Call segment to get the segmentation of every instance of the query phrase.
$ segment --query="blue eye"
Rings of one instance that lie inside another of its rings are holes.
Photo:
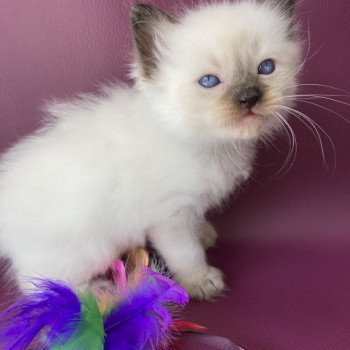
[[[272,74],[275,70],[275,63],[273,60],[269,59],[263,61],[260,65],[258,69],[258,73],[262,75],[267,75]]]
[[[205,75],[199,80],[199,84],[204,87],[207,88],[212,88],[216,86],[221,83],[220,79],[217,76],[213,75]]]

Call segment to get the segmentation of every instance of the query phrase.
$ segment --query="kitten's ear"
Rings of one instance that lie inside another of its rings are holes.
[[[162,30],[168,25],[175,24],[176,20],[171,17],[164,12],[148,4],[135,4],[132,8],[131,20],[133,32],[137,50],[137,59],[143,74],[147,78],[151,77],[153,73],[157,68],[159,54],[157,45],[161,42],[160,37]]]
[[[259,4],[260,3],[269,3],[278,8],[284,13],[291,17],[293,15],[294,11],[295,4],[295,0],[257,0]]]

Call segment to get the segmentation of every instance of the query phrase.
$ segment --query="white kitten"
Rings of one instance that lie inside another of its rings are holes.
[[[19,285],[25,286],[25,276],[41,276],[66,280],[77,288],[107,269],[112,260],[129,248],[145,245],[148,239],[162,255],[180,283],[196,298],[211,298],[222,292],[224,284],[221,272],[207,264],[203,245],[213,245],[216,233],[205,221],[204,215],[209,208],[219,205],[250,173],[257,140],[277,130],[283,119],[278,105],[287,105],[286,95],[294,94],[295,74],[299,65],[300,46],[295,36],[292,18],[293,0],[251,1],[218,3],[197,8],[176,20],[151,6],[137,5],[133,8],[132,20],[137,52],[132,72],[135,82],[134,88],[116,87],[108,88],[102,97],[85,97],[80,100],[52,105],[49,109],[50,119],[45,127],[17,144],[3,156],[0,165],[0,238],[3,251],[12,261]]]

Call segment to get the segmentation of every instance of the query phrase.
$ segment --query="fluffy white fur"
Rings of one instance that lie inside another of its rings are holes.
[[[77,287],[85,283],[97,274],[105,271],[113,259],[128,249],[145,244],[149,239],[163,256],[171,270],[193,297],[210,298],[222,292],[224,284],[221,272],[207,264],[202,242],[210,246],[215,238],[215,232],[205,221],[204,215],[209,208],[219,205],[250,174],[257,140],[278,128],[279,122],[273,115],[280,104],[286,104],[284,96],[294,91],[294,78],[299,62],[299,43],[294,39],[290,39],[290,19],[268,1],[263,4],[251,2],[211,4],[189,12],[177,23],[163,22],[156,25],[155,32],[158,66],[152,77],[146,77],[142,71],[142,64],[139,57],[132,72],[136,82],[135,87],[109,87],[100,98],[88,96],[71,102],[54,104],[49,109],[50,118],[45,127],[18,143],[3,156],[0,165],[0,237],[2,250],[12,261],[19,284],[24,288],[26,276],[43,276],[65,280]],[[256,77],[266,88],[264,98],[252,109],[258,116],[250,120],[244,120],[244,111],[228,100],[227,92],[237,84],[242,71],[257,75],[259,63],[268,58],[274,58],[277,68],[273,75]],[[198,85],[198,79],[205,74],[217,74],[223,82],[214,89],[205,89]]]

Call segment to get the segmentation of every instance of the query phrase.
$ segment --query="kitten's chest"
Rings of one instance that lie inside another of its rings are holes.
[[[235,187],[247,179],[251,171],[251,160],[247,158],[245,159],[241,158],[237,153],[230,153],[228,149],[223,152],[222,150],[218,150],[212,154],[207,156],[207,160],[201,163],[202,170],[198,179],[202,184],[200,196],[202,201],[208,203],[208,206],[217,205],[235,189]]]
[[[228,148],[219,148],[202,153],[188,152],[184,157],[183,167],[178,164],[175,171],[174,176],[178,177],[179,192],[187,193],[195,202],[195,206],[206,210],[210,207],[217,205],[233,191],[237,185],[249,177],[251,169],[251,161],[253,155],[249,152],[242,157],[236,152]]]

